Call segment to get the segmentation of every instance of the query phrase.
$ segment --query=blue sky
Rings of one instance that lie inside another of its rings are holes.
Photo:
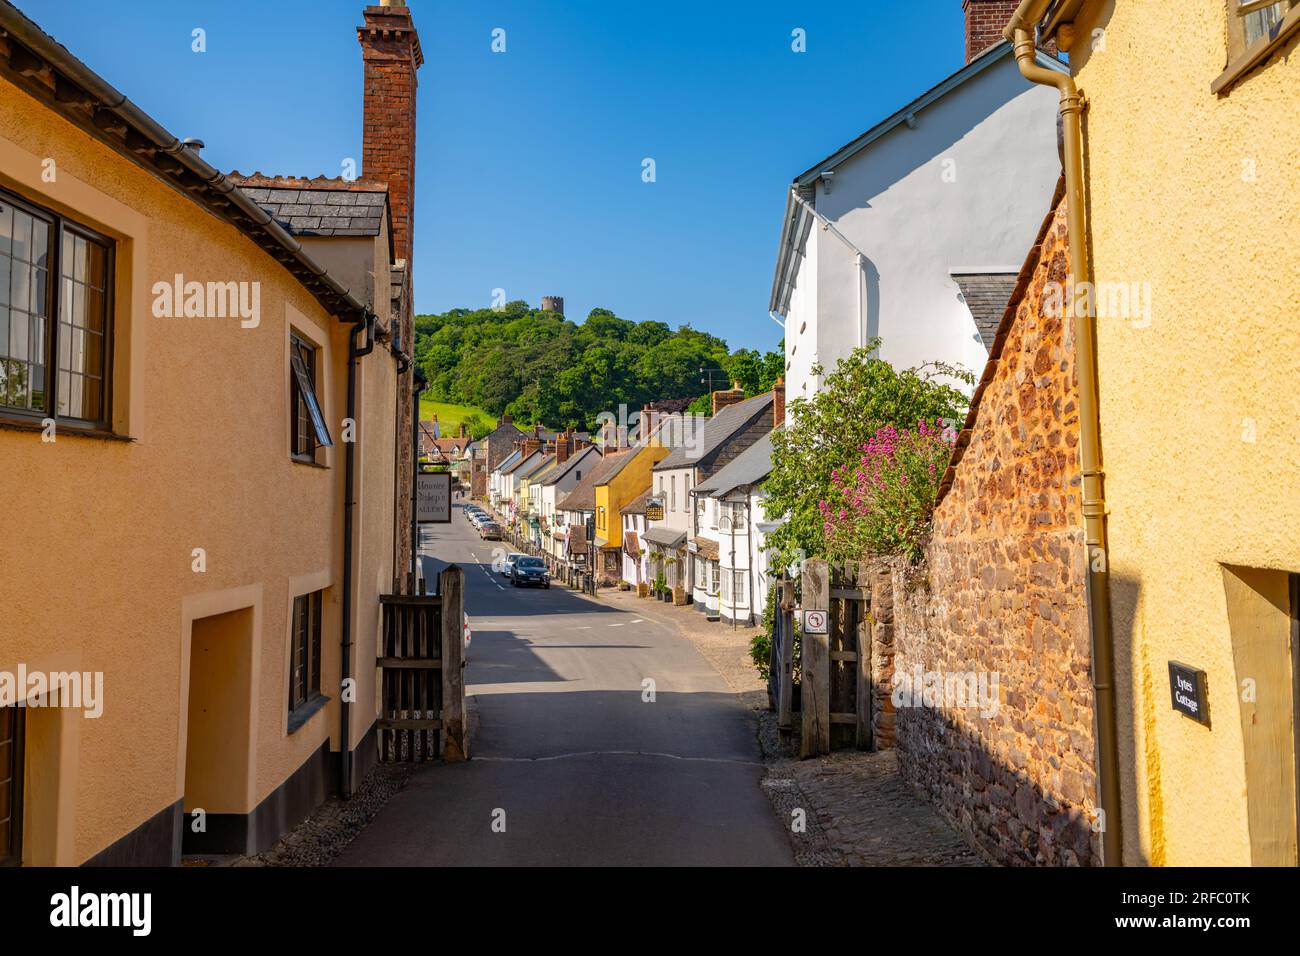
[[[774,348],[782,333],[766,312],[785,192],[791,178],[964,65],[961,0],[858,0],[854,2],[631,2],[627,0],[409,0],[427,62],[419,72],[415,286],[420,312],[489,305],[494,288],[537,305],[543,293],[564,295],[568,317],[579,321],[598,306],[630,319],[686,323],[724,337],[732,347]],[[361,156],[361,60],[355,33],[363,4],[352,0],[112,0],[16,0],[26,14],[176,134],[206,140],[205,158],[221,169],[312,176],[341,174],[344,159]],[[206,30],[207,52],[191,51],[191,30]],[[506,53],[491,52],[493,29],[505,29]],[[655,159],[657,182],[642,182],[642,160]],[[791,32],[806,30],[807,52],[793,53]]]

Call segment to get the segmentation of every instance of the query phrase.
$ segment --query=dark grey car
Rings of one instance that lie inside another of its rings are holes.
[[[512,565],[510,575],[512,586],[516,587],[529,585],[550,588],[550,577],[543,559],[539,557],[523,556],[516,559]]]

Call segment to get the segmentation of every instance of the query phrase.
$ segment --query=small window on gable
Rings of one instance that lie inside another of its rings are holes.
[[[304,339],[295,334],[290,335],[291,389],[292,394],[291,455],[295,460],[317,463],[318,448],[332,446],[332,441],[322,413],[317,390],[318,366],[318,350]]]

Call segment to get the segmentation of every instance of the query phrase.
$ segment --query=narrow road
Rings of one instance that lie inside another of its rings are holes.
[[[451,561],[466,569],[466,604],[473,630],[465,679],[478,720],[469,763],[422,767],[337,860],[339,865],[790,865],[793,861],[787,838],[759,784],[763,770],[749,715],[694,646],[667,626],[584,599],[564,589],[516,589],[492,571],[493,551],[505,543],[482,541],[456,507],[451,525],[425,532],[421,548],[426,578]]]

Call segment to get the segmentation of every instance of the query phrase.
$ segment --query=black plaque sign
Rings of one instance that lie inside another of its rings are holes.
[[[1210,722],[1208,711],[1208,697],[1205,671],[1196,669],[1170,660],[1169,669],[1173,709],[1209,727]]]

